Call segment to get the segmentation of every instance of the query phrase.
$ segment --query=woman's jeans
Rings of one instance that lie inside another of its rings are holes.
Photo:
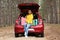
[[[25,34],[25,36],[28,36],[28,30],[31,25],[32,24],[27,24],[27,22],[24,26]]]

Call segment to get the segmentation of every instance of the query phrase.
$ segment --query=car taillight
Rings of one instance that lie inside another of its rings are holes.
[[[17,18],[16,23],[16,24],[20,24],[20,22]]]
[[[41,25],[43,21],[42,20],[41,18],[39,21],[40,26]]]
[[[18,21],[15,22],[18,23]]]

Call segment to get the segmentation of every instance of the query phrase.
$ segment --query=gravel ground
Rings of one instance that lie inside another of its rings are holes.
[[[45,24],[45,26],[44,30],[45,28],[44,33],[44,37],[42,38],[40,37],[30,36],[27,38],[23,37],[25,36],[16,38],[14,36],[14,27],[13,26],[9,27],[1,27],[0,30],[0,40],[60,40],[60,25],[58,24]]]

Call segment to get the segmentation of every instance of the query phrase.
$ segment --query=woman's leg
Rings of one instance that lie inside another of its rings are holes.
[[[26,32],[27,24],[25,24],[24,27],[24,34],[26,37]]]
[[[26,31],[26,25],[24,25],[24,31]]]
[[[27,37],[28,35],[28,30],[31,25],[32,24],[27,24],[26,31]]]

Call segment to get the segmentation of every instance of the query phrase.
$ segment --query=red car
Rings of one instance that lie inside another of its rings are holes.
[[[40,6],[36,3],[21,3],[23,4],[19,4],[18,7],[19,8],[21,12],[17,19],[16,18],[14,30],[15,32],[15,37],[18,37],[20,33],[21,34],[24,34],[24,27],[25,26],[21,25],[20,21],[21,23],[21,14],[26,15],[28,10],[33,10],[31,11],[35,14],[32,14],[36,16],[34,17],[38,19],[38,24],[34,26],[32,25],[29,29],[29,33],[32,33],[33,35],[33,33],[37,35],[35,36],[39,36],[44,37],[44,24],[39,12],[38,11]]]

